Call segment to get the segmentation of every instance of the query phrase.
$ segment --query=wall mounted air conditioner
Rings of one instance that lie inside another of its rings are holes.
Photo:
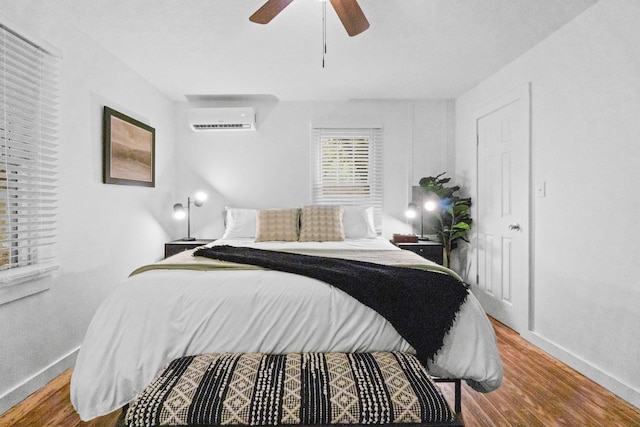
[[[195,131],[233,130],[256,130],[256,114],[254,108],[250,107],[226,107],[224,108],[191,108],[188,113],[190,127]]]

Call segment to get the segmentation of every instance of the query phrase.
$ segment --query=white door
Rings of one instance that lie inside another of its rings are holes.
[[[518,332],[528,328],[529,310],[529,192],[530,185],[529,172],[530,153],[529,132],[529,90],[528,86],[495,101],[476,113],[477,146],[477,189],[476,208],[477,286],[475,293],[487,313]]]

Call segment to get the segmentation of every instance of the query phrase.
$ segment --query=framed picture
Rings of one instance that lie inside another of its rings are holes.
[[[103,117],[104,166],[103,171],[103,181],[108,184],[129,185],[155,187],[155,129],[130,117],[105,106]]]

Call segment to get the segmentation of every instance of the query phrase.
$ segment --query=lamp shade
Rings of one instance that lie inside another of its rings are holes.
[[[410,219],[412,219],[416,217],[417,215],[417,207],[415,203],[409,203],[409,204],[405,212],[405,216]]]
[[[180,203],[175,203],[173,207],[173,217],[176,219],[184,219],[187,215],[183,205]]]
[[[197,192],[194,196],[194,200],[193,202],[196,207],[201,207],[203,204],[207,199],[207,194],[203,192]]]
[[[427,211],[432,212],[438,207],[438,204],[436,200],[431,199],[429,200],[428,200],[424,203],[424,207]]]

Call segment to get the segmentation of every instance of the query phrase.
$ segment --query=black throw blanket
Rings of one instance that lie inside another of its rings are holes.
[[[468,294],[465,284],[446,274],[414,268],[389,266],[365,262],[249,248],[226,246],[215,246],[208,248],[204,247],[195,251],[194,255],[231,262],[258,266],[269,269],[297,274],[321,280],[342,290],[377,312],[388,320],[402,337],[415,349],[420,360],[424,363],[433,358],[443,344],[443,339],[451,327],[460,308]]]

